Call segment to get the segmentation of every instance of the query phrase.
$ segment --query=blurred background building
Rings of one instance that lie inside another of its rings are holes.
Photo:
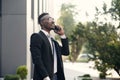
[[[27,79],[30,80],[31,72],[31,63],[30,48],[30,37],[32,33],[37,32],[40,30],[40,27],[37,22],[38,15],[42,13],[43,12],[49,12],[54,18],[54,10],[55,0],[20,0],[0,0],[0,77],[3,77],[7,74],[15,74],[16,72],[16,68],[21,65],[27,65],[28,70],[28,74]]]

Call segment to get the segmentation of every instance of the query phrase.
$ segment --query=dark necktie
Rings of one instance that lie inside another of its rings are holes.
[[[57,56],[55,47],[54,40],[51,36],[48,35],[48,38],[50,43],[53,56],[54,62],[54,73],[58,72],[57,71]]]
[[[53,55],[54,59],[54,73],[58,72],[57,71],[57,56],[55,47],[54,40],[55,39],[51,38],[52,46]]]

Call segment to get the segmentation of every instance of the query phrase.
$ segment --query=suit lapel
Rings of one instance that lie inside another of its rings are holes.
[[[41,31],[39,33],[44,40],[44,41],[48,43],[50,47],[50,45],[49,41],[46,35]]]
[[[48,45],[45,46],[49,46],[50,51],[51,50],[50,54],[51,52],[51,57],[53,57],[51,47],[50,43],[46,35],[41,31],[39,32],[39,36],[40,34],[42,38]]]

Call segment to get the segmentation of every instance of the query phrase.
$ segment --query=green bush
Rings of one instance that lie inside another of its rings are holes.
[[[92,77],[88,74],[84,74],[83,77]]]
[[[82,76],[78,76],[73,79],[75,80],[92,80],[91,76],[89,74],[85,74]]]
[[[101,72],[99,75],[100,80],[101,79],[105,79],[106,78],[106,74]]]
[[[20,65],[17,69],[17,72],[16,72],[20,77],[22,80],[26,78],[28,71],[25,65],[21,66]]]
[[[9,74],[5,76],[4,79],[5,80],[19,80],[20,76],[19,78],[19,75],[11,75]]]
[[[82,80],[92,80],[90,75],[88,74],[84,74]]]
[[[83,77],[82,80],[93,80],[89,77]]]

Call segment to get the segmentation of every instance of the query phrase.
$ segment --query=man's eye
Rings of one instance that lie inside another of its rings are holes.
[[[49,20],[55,20],[53,18],[49,18]]]

